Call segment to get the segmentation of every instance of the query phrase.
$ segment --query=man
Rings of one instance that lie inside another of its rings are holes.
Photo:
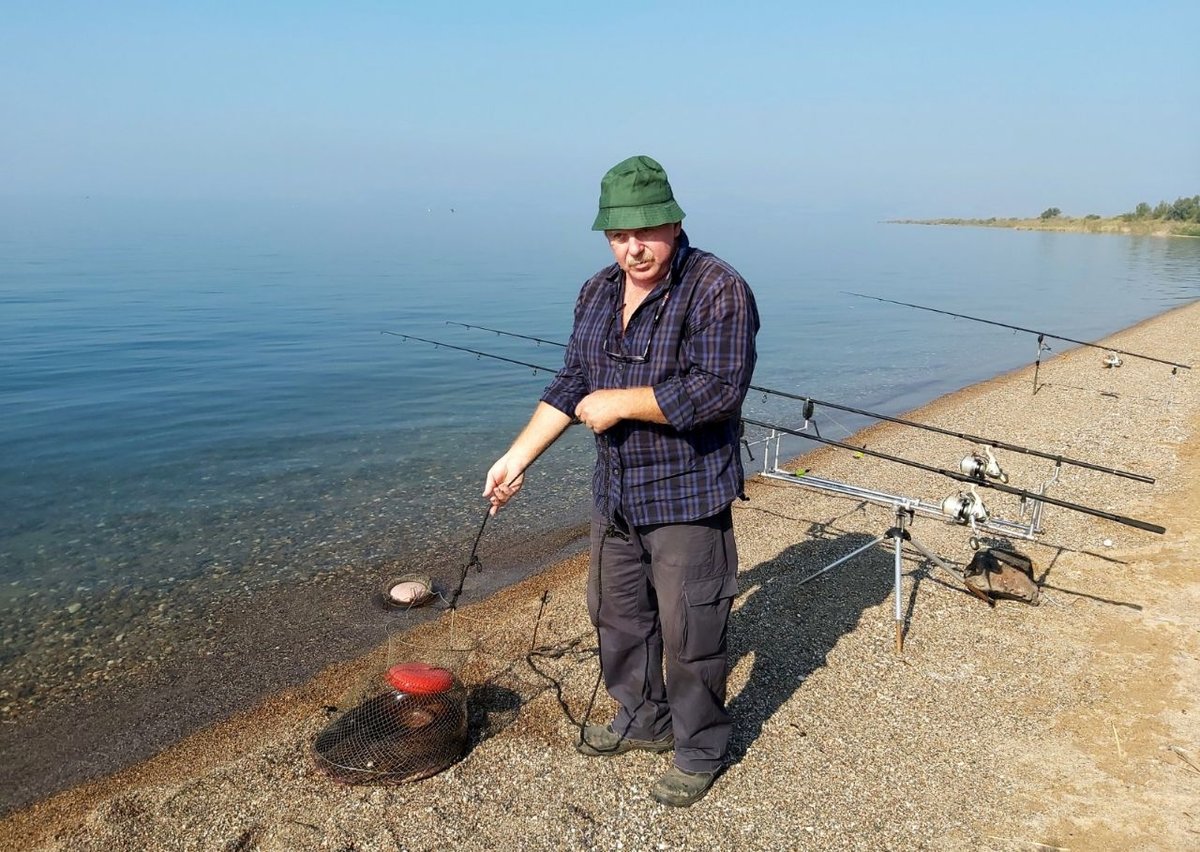
[[[674,765],[656,784],[651,795],[664,804],[687,807],[705,795],[723,766],[732,725],[726,707],[728,617],[736,587],[737,558],[729,506],[743,492],[744,476],[739,449],[739,414],[756,361],[755,338],[760,323],[753,295],[740,275],[717,257],[691,247],[681,225],[683,217],[662,167],[650,157],[636,156],[613,167],[603,178],[594,230],[604,230],[616,261],[583,284],[563,367],[547,387],[531,419],[510,448],[489,470],[483,493],[497,511],[522,487],[525,469],[577,419],[595,433],[599,455],[593,478],[592,552],[588,586],[589,613],[598,633],[601,666],[607,689],[620,708],[611,725],[587,725],[576,748],[587,756],[612,756],[634,749],[662,752],[675,748]]]

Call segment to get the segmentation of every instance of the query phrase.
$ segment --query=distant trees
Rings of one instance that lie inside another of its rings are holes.
[[[1171,220],[1190,222],[1189,221],[1200,222],[1200,195],[1187,198],[1180,197],[1172,206],[1167,218]]]
[[[1170,203],[1164,200],[1152,207],[1148,202],[1139,202],[1133,211],[1120,214],[1117,218],[1127,221],[1142,220],[1161,220],[1165,222],[1200,223],[1200,194],[1189,197],[1181,197]],[[1050,207],[1042,212],[1038,218],[1044,221],[1060,218],[1064,215],[1059,207]],[[1096,220],[1102,218],[1097,214],[1088,214],[1084,220]]]
[[[1173,203],[1162,201],[1152,208],[1147,202],[1140,202],[1131,213],[1123,214],[1121,218],[1128,219],[1155,219],[1167,221],[1188,222],[1200,222],[1200,195],[1189,197],[1180,197]]]

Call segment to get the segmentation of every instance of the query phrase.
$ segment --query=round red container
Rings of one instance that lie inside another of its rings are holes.
[[[386,677],[389,684],[398,691],[409,694],[428,695],[447,691],[453,686],[454,678],[452,671],[420,662],[407,662],[393,666],[387,670]]]

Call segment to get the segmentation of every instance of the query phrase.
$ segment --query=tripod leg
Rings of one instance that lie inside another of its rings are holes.
[[[910,535],[909,540],[910,545],[916,550],[925,558],[943,570],[955,576],[961,576],[951,566],[938,556],[926,548],[914,537]]]
[[[839,558],[833,562],[810,574],[799,581],[798,585],[803,585],[862,553],[872,548],[887,538],[887,534],[875,538],[870,542]]]
[[[938,556],[927,549],[914,537],[910,537],[909,542],[920,554],[940,568],[955,577],[970,593],[993,608],[995,604],[987,595],[966,583],[962,573],[954,569]]]
[[[895,621],[895,644],[897,653],[903,653],[903,619],[901,594],[902,596],[902,552],[903,530],[902,525],[896,528],[894,539],[894,589]]]

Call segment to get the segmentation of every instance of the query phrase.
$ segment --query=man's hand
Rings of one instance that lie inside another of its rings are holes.
[[[564,432],[571,422],[569,416],[544,402],[539,402],[530,420],[506,453],[493,464],[486,477],[483,496],[491,501],[490,515],[495,515],[520,489],[523,483],[525,470]]]
[[[483,496],[491,501],[490,515],[494,515],[501,508],[520,490],[524,479],[524,468],[507,454],[496,461],[487,474]]]
[[[575,409],[575,416],[596,434],[602,433],[625,419],[664,424],[667,420],[658,404],[652,388],[648,386],[622,389],[605,389],[594,391],[583,398]]]
[[[627,391],[620,389],[602,389],[590,393],[581,400],[575,410],[575,415],[579,420],[596,434],[602,433],[626,417],[625,410],[625,396]]]

